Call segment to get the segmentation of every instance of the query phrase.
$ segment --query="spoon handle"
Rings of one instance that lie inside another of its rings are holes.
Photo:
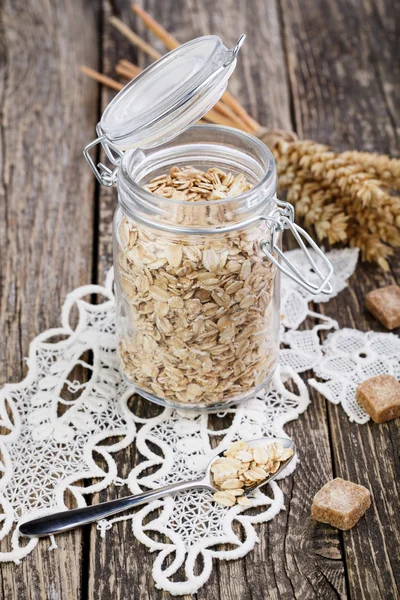
[[[22,535],[30,537],[41,537],[66,531],[119,513],[131,508],[173,493],[196,488],[211,488],[204,479],[200,479],[192,481],[180,482],[165,486],[139,494],[77,509],[67,510],[47,515],[24,523],[20,525],[19,530]]]

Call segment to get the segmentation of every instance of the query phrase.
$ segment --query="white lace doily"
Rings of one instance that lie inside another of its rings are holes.
[[[382,374],[391,374],[400,380],[400,340],[398,336],[390,333],[381,333],[370,331],[366,333],[356,330],[344,328],[329,335],[322,347],[322,352],[318,361],[313,368],[315,375],[326,381],[320,382],[310,378],[309,383],[321,393],[330,401],[336,404],[341,403],[350,420],[361,424],[367,422],[370,418],[357,402],[355,398],[356,387],[366,379]]]
[[[335,321],[309,310],[308,304],[312,297],[285,276],[282,283],[282,337],[281,370],[275,374],[272,391],[262,393],[238,407],[231,407],[216,416],[221,419],[228,412],[233,419],[229,428],[216,431],[209,426],[209,414],[165,409],[157,417],[142,419],[128,410],[127,403],[133,392],[119,374],[115,352],[115,309],[111,272],[104,286],[90,285],[76,289],[68,295],[62,310],[61,327],[41,333],[31,344],[28,361],[29,374],[21,383],[6,385],[0,393],[0,427],[8,432],[0,437],[1,462],[0,499],[2,507],[0,539],[10,536],[11,551],[0,553],[0,561],[18,561],[32,551],[39,540],[22,541],[17,528],[18,524],[31,518],[65,508],[64,495],[67,489],[72,493],[78,506],[85,506],[87,495],[105,488],[112,483],[126,483],[132,493],[199,474],[211,457],[235,439],[260,437],[264,435],[284,435],[283,425],[304,411],[309,401],[306,386],[297,374],[317,365],[316,374],[329,382],[313,384],[332,401],[341,402],[341,390],[334,386],[339,369],[328,358],[341,348],[334,340],[343,330],[333,334],[322,347],[318,335],[319,330],[339,327]],[[256,514],[238,506],[227,509],[213,503],[208,492],[189,492],[152,502],[134,514],[97,524],[103,536],[116,520],[131,518],[134,535],[156,554],[153,573],[156,586],[175,594],[193,593],[209,578],[213,559],[234,559],[249,553],[258,539],[254,525],[272,519],[284,506],[282,491],[273,481],[270,486],[254,495],[251,506],[258,507]],[[335,268],[332,296],[343,289],[356,264],[358,251],[347,249],[328,253]],[[135,441],[144,460],[123,481],[119,478],[114,455]],[[298,251],[292,251],[289,257],[303,273],[313,277]],[[383,337],[367,336],[369,348],[387,353]],[[318,322],[311,330],[297,331],[298,327],[310,314]],[[152,539],[151,531],[166,534],[168,542],[157,542]],[[83,378],[80,382],[71,375],[76,365],[82,366]],[[299,394],[290,393],[284,384],[293,378]],[[76,484],[81,479],[96,479],[96,483],[83,488]],[[399,350],[393,336],[387,334],[394,357]],[[244,529],[244,539],[238,537],[233,529],[236,521]],[[104,440],[119,435],[119,442],[103,446]],[[103,457],[107,468],[101,468],[95,460],[96,454]],[[75,400],[64,400],[65,388],[75,394]],[[176,572],[184,568],[185,580],[176,581]],[[74,327],[72,317],[76,309],[79,315],[78,324]],[[150,467],[158,468],[151,476],[143,473]],[[98,295],[98,304],[93,304],[86,299]],[[162,457],[152,450],[154,444],[161,450]],[[90,364],[85,357],[89,351],[92,357]],[[161,510],[154,518],[154,508]],[[329,300],[323,295],[318,301]]]

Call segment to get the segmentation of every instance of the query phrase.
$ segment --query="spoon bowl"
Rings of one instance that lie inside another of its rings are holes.
[[[259,446],[267,446],[270,444],[275,442],[280,444],[285,449],[289,449],[293,450],[292,456],[281,464],[277,471],[273,473],[269,473],[265,479],[244,488],[244,495],[247,495],[262,486],[276,478],[288,465],[294,457],[296,452],[295,445],[289,438],[281,438],[265,437],[253,440],[246,441],[247,446],[251,448]],[[209,481],[209,489],[214,492],[221,491],[221,488],[214,484],[211,469],[213,464],[219,459],[224,457],[225,448],[210,461],[207,467],[204,479]]]
[[[41,537],[59,533],[103,519],[164,496],[190,489],[207,489],[213,492],[222,491],[219,487],[215,485],[211,469],[216,460],[224,457],[225,449],[211,459],[203,476],[197,480],[179,482],[135,495],[81,508],[52,513],[39,518],[22,523],[19,527],[19,531],[23,536],[32,537]],[[248,447],[265,446],[275,442],[279,443],[285,449],[293,449],[293,454],[279,466],[276,472],[268,474],[266,478],[244,488],[244,496],[276,478],[295,456],[295,445],[289,438],[269,438],[265,437],[246,442]]]

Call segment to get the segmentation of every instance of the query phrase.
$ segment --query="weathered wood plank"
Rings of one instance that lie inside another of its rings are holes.
[[[116,600],[132,597],[147,599],[166,598],[167,595],[155,590],[151,573],[153,557],[133,535],[130,522],[121,522],[108,532],[105,540],[101,539],[95,527],[90,528],[90,552],[87,585],[87,598],[99,600],[105,598]],[[136,64],[143,66],[144,57],[138,57],[136,49],[118,32],[108,22],[110,15],[115,14],[125,22],[133,26],[134,17],[129,4],[122,2],[118,2],[118,12],[114,13],[115,2],[102,1],[103,41],[102,71],[116,78],[114,67],[119,59],[127,58]],[[117,205],[116,189],[101,187],[99,193],[98,282],[104,281],[104,276],[112,264],[112,218]],[[131,445],[126,451],[120,453],[116,458],[119,470],[119,476],[126,478],[132,466],[140,461],[135,445]],[[94,503],[128,495],[129,491],[125,486],[113,487],[93,496],[92,501]],[[101,91],[101,105],[103,110],[115,94],[104,87]],[[140,403],[146,402],[139,399]]]
[[[399,120],[393,108],[400,100],[400,91],[398,85],[400,70],[395,32],[399,22],[399,4],[384,1],[351,2],[314,2],[310,0],[282,0],[282,16],[288,53],[291,88],[293,93],[296,121],[300,135],[331,144],[337,149],[356,148],[378,151],[398,155]],[[383,425],[368,424],[360,426],[350,423],[342,408],[328,404],[328,410],[335,474],[366,485],[373,493],[373,506],[357,527],[341,536],[345,554],[351,598],[397,598],[400,570],[398,551],[400,541],[398,507],[399,485],[399,420]],[[392,272],[386,275],[372,266],[359,266],[349,289],[327,304],[319,306],[320,311],[337,319],[341,327],[347,326],[365,331],[384,329],[364,309],[364,296],[369,290],[398,280],[398,257],[392,261]],[[314,529],[320,536],[329,532],[329,527],[318,526]]]
[[[2,336],[0,342],[0,384],[22,379],[26,370],[23,359],[28,353],[29,342],[44,329],[59,325],[61,305],[67,293],[76,286],[91,281],[92,264],[94,181],[89,171],[83,166],[82,149],[92,134],[97,117],[98,93],[97,86],[79,74],[79,64],[84,62],[97,66],[98,54],[97,22],[98,14],[96,2],[35,0],[26,2],[4,0],[0,14],[0,157],[0,316]],[[33,553],[18,566],[12,563],[0,565],[2,597],[31,599],[46,598],[72,599],[80,597],[82,569],[82,531],[58,537],[59,551],[48,552],[49,540],[42,541]],[[1,550],[9,549],[4,541]]]
[[[222,599],[251,598],[335,598],[346,595],[338,535],[332,530],[323,536],[315,535],[309,519],[311,496],[332,474],[332,468],[325,402],[319,397],[300,420],[287,428],[299,445],[302,461],[294,477],[281,483],[287,498],[287,510],[269,524],[257,526],[261,543],[244,560],[217,563],[209,581],[196,595],[199,600],[213,597]],[[229,89],[238,96],[252,114],[265,126],[291,128],[289,97],[277,6],[276,2],[259,2],[246,5],[235,0],[225,0],[219,4],[197,0],[161,3],[154,0],[144,3],[144,7],[175,36],[182,42],[202,34],[215,33],[231,46],[243,31],[248,35]],[[123,598],[132,593],[139,598],[164,598],[169,596],[154,588],[151,572],[154,557],[135,539],[128,522],[119,524],[117,530],[108,532],[106,540],[101,540],[93,527],[91,535],[89,598],[98,599],[106,597]],[[133,16],[124,1],[113,2],[112,6],[104,0],[104,71],[111,76],[117,59],[126,57],[143,67],[148,64],[148,59],[126,43],[122,36],[109,27],[107,20],[112,10],[142,36],[162,51],[162,47]],[[116,192],[104,188],[100,191],[99,246],[99,280],[111,264],[111,218],[116,205]],[[140,459],[133,448],[118,458],[122,476]],[[114,488],[95,496],[93,503],[127,493],[126,488]],[[309,466],[317,453],[322,467],[310,472]],[[102,99],[103,108],[113,95],[105,89]],[[144,405],[144,410],[149,411],[152,407]]]

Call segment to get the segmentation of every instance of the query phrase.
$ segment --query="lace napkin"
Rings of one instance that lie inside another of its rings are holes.
[[[111,271],[104,286],[88,285],[72,291],[67,297],[62,310],[61,327],[42,332],[31,344],[28,361],[28,375],[21,383],[6,385],[0,393],[0,427],[7,432],[0,437],[1,463],[0,500],[2,507],[0,538],[11,537],[11,551],[0,553],[0,561],[19,561],[34,549],[39,540],[22,541],[17,528],[18,524],[31,518],[65,508],[64,495],[67,489],[74,495],[77,506],[85,506],[87,496],[112,484],[126,484],[133,493],[199,475],[211,457],[236,439],[285,434],[283,428],[286,422],[297,418],[309,403],[307,387],[298,374],[310,368],[326,382],[311,381],[331,402],[341,402],[350,416],[359,422],[365,421],[365,414],[351,399],[354,368],[360,377],[389,367],[394,371],[399,368],[398,339],[388,334],[364,334],[350,330],[337,330],[321,345],[319,331],[339,329],[335,320],[309,310],[309,301],[315,298],[284,276],[282,283],[282,336],[281,367],[274,377],[272,389],[258,394],[243,404],[215,413],[217,419],[231,415],[231,426],[220,430],[210,429],[208,413],[165,408],[157,417],[144,419],[134,414],[127,404],[134,390],[122,378],[117,365],[115,334],[115,308]],[[268,487],[255,493],[252,502],[256,512],[237,506],[228,509],[215,504],[208,492],[188,492],[152,502],[133,514],[99,522],[98,528],[103,537],[117,520],[130,519],[135,536],[156,554],[153,571],[156,586],[175,594],[193,593],[209,578],[214,559],[236,559],[248,553],[257,541],[256,524],[272,519],[284,506],[283,495],[277,483],[273,481]],[[332,297],[344,288],[356,265],[358,252],[355,248],[329,252],[329,257],[335,268]],[[115,456],[134,441],[143,458],[142,462],[131,470],[126,481],[119,478]],[[313,276],[299,251],[291,251],[289,258],[304,275]],[[299,327],[309,315],[317,322],[311,330],[299,331]],[[80,365],[86,376],[81,382],[70,375],[76,365]],[[169,542],[155,542],[151,532],[165,533]],[[242,540],[234,532],[234,522],[240,523],[245,533]],[[96,483],[83,488],[75,483],[83,479],[96,479]],[[296,383],[298,393],[291,393],[285,385],[290,378]],[[64,399],[62,389],[75,393],[74,401]],[[104,440],[118,435],[118,442],[103,446]],[[375,357],[374,366],[368,370],[364,350],[368,358]],[[184,568],[184,581],[176,581],[175,573]],[[101,468],[95,458],[99,454],[107,467]],[[145,474],[149,467],[157,467],[152,475]],[[97,305],[87,300],[97,294]],[[79,318],[74,326],[73,315],[77,310]],[[89,350],[92,357],[90,363],[84,358]],[[330,297],[322,296],[316,300],[326,302]],[[156,444],[162,456],[152,450]],[[214,449],[212,441],[219,439]],[[349,347],[344,340],[352,340]]]

